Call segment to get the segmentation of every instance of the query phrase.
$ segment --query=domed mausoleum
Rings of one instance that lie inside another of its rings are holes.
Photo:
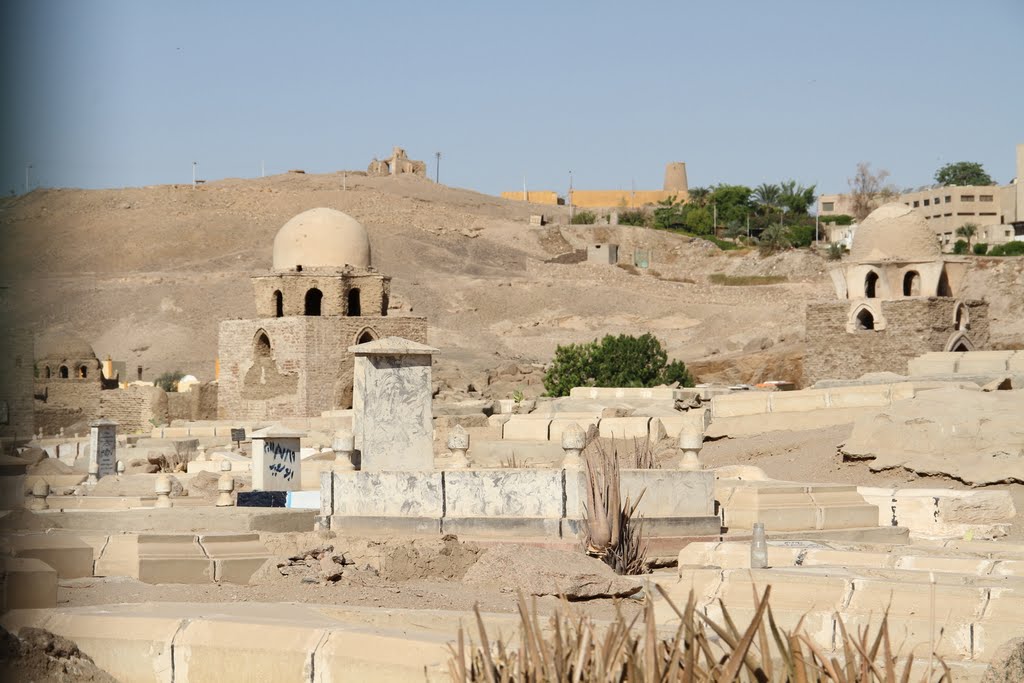
[[[830,273],[839,301],[807,305],[803,386],[809,386],[821,379],[853,379],[869,372],[887,371],[906,375],[909,360],[929,351],[964,351],[984,348],[988,341],[988,303],[958,296],[971,261],[966,257],[943,256],[936,236],[923,217],[905,204],[891,203],[876,209],[857,227],[849,257]]]
[[[372,265],[370,239],[364,227],[351,216],[331,208],[315,208],[294,216],[279,230],[274,240],[272,269],[252,277],[256,309],[256,319],[223,321],[219,333],[218,415],[223,419],[271,419],[285,417],[319,416],[323,411],[352,407],[353,358],[347,347],[388,336],[398,336],[426,344],[426,318],[388,315],[391,278],[377,272]]]

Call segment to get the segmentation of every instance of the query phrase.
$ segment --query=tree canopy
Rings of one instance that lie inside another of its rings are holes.
[[[583,386],[614,387],[649,387],[676,382],[683,386],[693,386],[694,380],[682,362],[677,360],[668,363],[667,354],[657,338],[648,333],[638,337],[627,335],[612,336],[608,335],[599,341],[557,347],[554,358],[543,379],[547,394],[551,396],[567,396],[572,387]]]
[[[971,185],[981,186],[994,185],[994,181],[983,168],[980,163],[962,161],[947,164],[940,168],[934,175],[936,182],[942,185],[966,186]]]

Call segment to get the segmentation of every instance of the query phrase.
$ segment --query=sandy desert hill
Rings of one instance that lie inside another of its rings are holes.
[[[53,330],[70,330],[92,343],[98,355],[145,367],[146,378],[177,368],[212,380],[220,319],[253,317],[255,310],[248,276],[270,266],[273,235],[292,215],[316,206],[333,207],[357,217],[370,233],[375,267],[392,277],[393,304],[428,318],[430,343],[442,349],[437,372],[456,383],[507,361],[547,363],[557,344],[590,340],[607,333],[653,333],[663,340],[672,356],[688,361],[705,380],[744,381],[799,378],[805,303],[833,297],[825,258],[802,249],[762,259],[756,252],[724,252],[708,242],[639,227],[568,226],[566,208],[533,206],[409,177],[373,178],[342,172],[322,175],[291,173],[249,180],[227,179],[198,186],[172,185],[112,190],[40,190],[4,201],[0,212],[6,247],[0,259],[6,281],[15,288],[18,321],[40,334]],[[968,296],[984,296],[992,302],[993,342],[1004,347],[1024,343],[1024,259],[985,259],[973,270],[966,287]],[[651,270],[640,274],[616,267],[550,261],[592,242],[614,242],[628,255],[636,246],[651,250]],[[718,286],[707,281],[713,273],[787,276],[787,283],[765,286]],[[530,213],[552,214],[557,222],[541,228],[527,225]]]

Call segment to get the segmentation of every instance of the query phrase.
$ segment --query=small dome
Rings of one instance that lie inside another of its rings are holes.
[[[89,360],[97,358],[91,345],[83,339],[73,334],[52,332],[39,337],[35,345],[35,357],[39,359],[60,360]]]
[[[368,268],[371,262],[370,242],[364,227],[351,216],[331,208],[315,208],[299,214],[288,221],[275,236],[273,251],[273,269],[278,270],[291,270],[299,266],[305,268],[338,268],[349,265],[359,268]]]
[[[941,258],[941,249],[935,232],[918,212],[902,203],[890,203],[882,206],[872,212],[857,226],[851,250],[851,260],[855,262],[900,261],[933,261]]]

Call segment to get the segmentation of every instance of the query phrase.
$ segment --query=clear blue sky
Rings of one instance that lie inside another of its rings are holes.
[[[924,185],[943,162],[978,160],[1000,184],[1014,176],[1014,145],[1024,141],[1024,1],[804,0],[693,2],[301,2],[5,0],[2,12],[3,97],[1,193],[24,190],[26,164],[32,163],[31,185],[95,188],[190,181],[192,160],[206,179],[259,176],[261,160],[269,174],[299,167],[312,173],[361,168],[399,144],[434,169],[433,152],[442,151],[441,182],[492,193],[521,187],[524,173],[531,188],[565,190],[572,169],[578,189],[660,189],[665,162],[686,161],[691,186],[725,182],[751,185],[792,178],[826,192],[843,191],[859,160],[888,170],[899,187]]]

